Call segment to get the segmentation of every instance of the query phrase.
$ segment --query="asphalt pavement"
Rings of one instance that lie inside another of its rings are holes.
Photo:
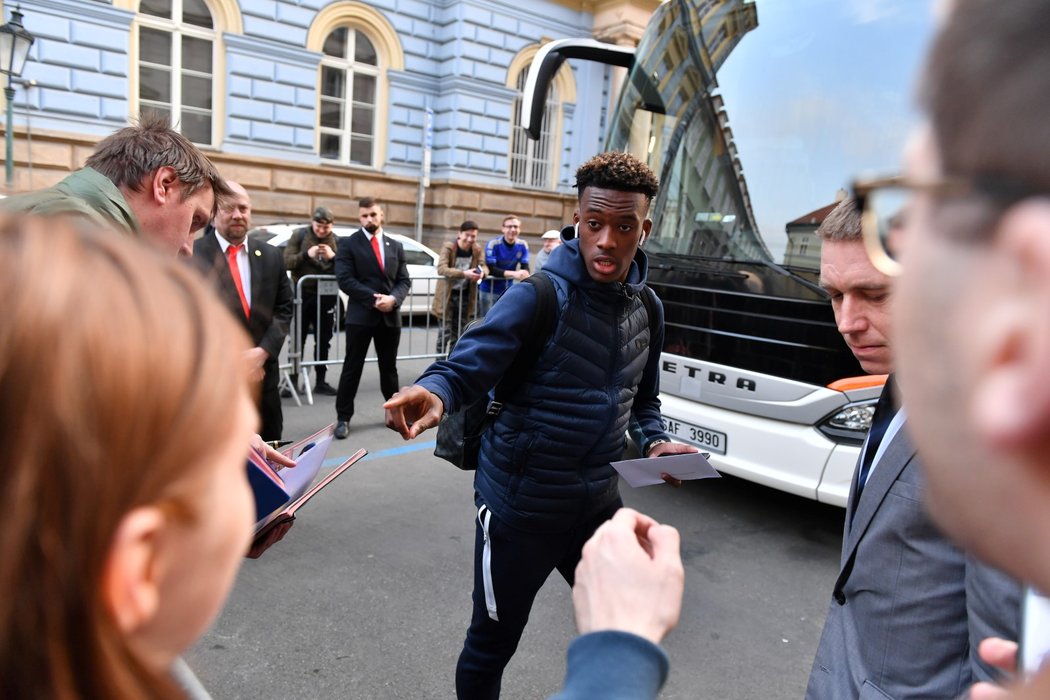
[[[348,440],[334,442],[327,465],[363,446],[370,453],[304,507],[288,536],[257,560],[246,560],[223,614],[186,657],[216,700],[243,698],[454,698],[454,669],[469,618],[473,535],[472,475],[434,457],[432,431],[409,443],[384,427],[375,364],[366,367]],[[801,698],[837,572],[843,511],[729,477],[687,483],[679,490],[666,485],[636,489],[621,485],[625,503],[681,530],[686,588],[681,624],[664,640],[672,670],[661,699]],[[503,699],[543,699],[560,688],[565,670],[565,649],[575,635],[570,590],[556,572],[538,596],[528,628],[504,677]],[[315,405],[299,407],[285,399],[285,439],[297,439],[335,420],[333,397],[315,397]],[[428,363],[418,360],[399,363],[402,384],[410,383]]]

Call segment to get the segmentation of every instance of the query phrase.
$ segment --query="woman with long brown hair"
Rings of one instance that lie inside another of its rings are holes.
[[[248,339],[189,269],[138,244],[73,218],[28,218],[0,222],[0,441],[6,452],[0,478],[0,698],[175,698],[183,695],[169,673],[174,661],[204,630],[222,606],[250,540],[254,510],[245,475],[245,456],[257,421],[241,356]]]

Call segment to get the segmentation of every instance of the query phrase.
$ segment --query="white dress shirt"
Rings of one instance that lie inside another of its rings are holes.
[[[247,242],[247,238],[242,242],[241,247],[237,254],[237,261],[245,298],[250,309],[251,306],[251,275]],[[216,231],[214,233],[225,258],[227,254],[228,249],[231,244]]]

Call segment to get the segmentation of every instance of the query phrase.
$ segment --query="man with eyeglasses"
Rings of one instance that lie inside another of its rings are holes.
[[[845,199],[829,214],[816,233],[821,239],[820,285],[829,294],[838,329],[866,373],[889,375],[858,464],[847,503],[840,568],[805,696],[810,700],[866,697],[869,692],[881,697],[949,700],[960,696],[974,681],[997,678],[995,670],[970,655],[984,636],[1010,634],[1016,630],[1018,586],[1003,575],[969,559],[934,526],[919,502],[924,485],[915,448],[904,429],[906,416],[894,392],[890,303],[893,280],[870,262],[862,237],[861,220],[854,199]]]
[[[901,235],[886,248],[886,188],[857,187],[865,202],[864,231],[878,265],[890,273],[903,269],[893,304],[900,382],[911,429],[924,456],[926,498],[934,520],[962,546],[1043,591],[1050,591],[1050,388],[1050,198],[1050,108],[1045,99],[1050,93],[1050,4],[1042,0],[955,0],[928,59],[921,95],[929,125],[914,137],[906,155],[906,176],[896,184],[909,192]],[[1050,668],[1043,667],[1015,696],[1050,698]],[[981,657],[1010,666],[1016,647],[1001,641],[981,644]],[[973,697],[992,697],[986,687],[975,689]],[[1037,625],[1026,625],[1026,631],[1041,631]],[[1042,651],[1028,647],[1026,657]]]
[[[529,277],[529,253],[527,243],[518,240],[521,228],[521,223],[517,216],[507,215],[502,222],[502,236],[489,240],[485,250],[485,262],[488,268],[488,276],[479,284],[478,317],[485,316],[494,303],[510,286],[513,282],[523,280]]]

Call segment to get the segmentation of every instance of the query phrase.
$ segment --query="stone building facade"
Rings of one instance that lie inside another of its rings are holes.
[[[494,236],[505,213],[520,215],[527,238],[567,223],[574,207],[573,172],[578,165],[600,150],[618,77],[609,67],[572,61],[559,72],[548,103],[544,139],[537,143],[519,138],[517,108],[524,72],[541,44],[559,38],[593,37],[620,44],[635,44],[658,0],[374,0],[366,4],[355,0],[20,0],[24,26],[37,37],[14,99],[16,192],[50,185],[81,165],[96,141],[126,124],[147,108],[165,111],[217,163],[224,175],[245,185],[252,192],[257,223],[305,220],[316,205],[328,206],[344,224],[356,221],[356,199],[369,194],[385,202],[390,230],[411,234],[420,219],[424,241],[436,244],[469,217]],[[416,207],[426,144],[430,146],[429,186],[424,191],[421,220]],[[6,20],[14,3],[0,2]]]

